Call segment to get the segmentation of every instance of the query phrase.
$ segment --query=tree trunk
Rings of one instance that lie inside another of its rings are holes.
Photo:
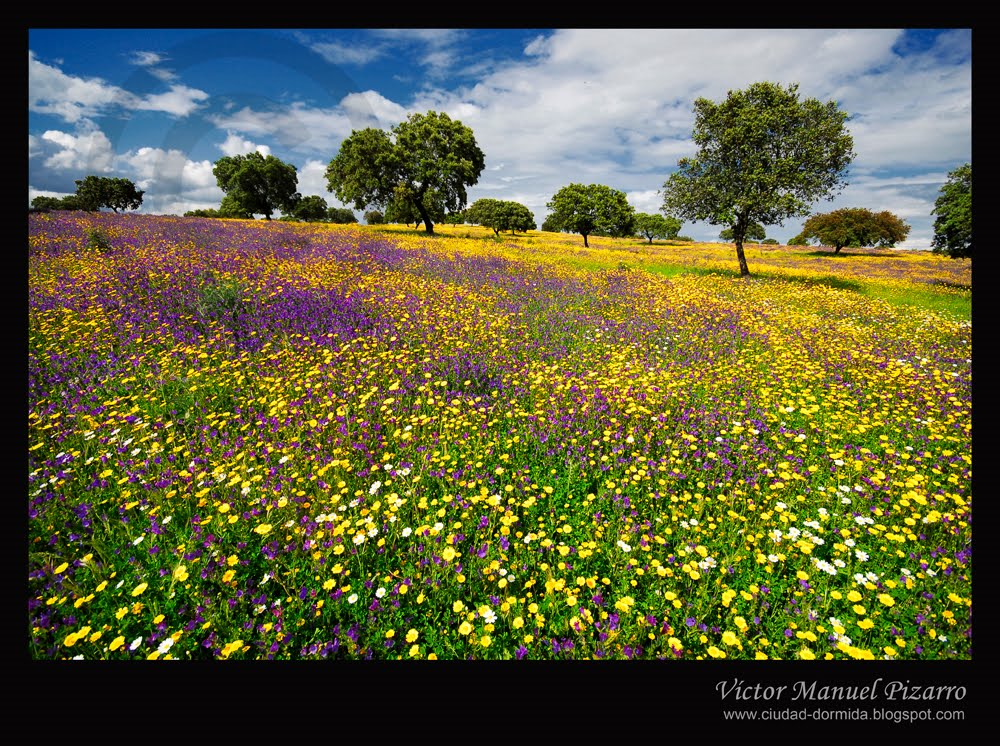
[[[835,246],[835,254],[838,254],[842,247],[838,245],[839,246]]]
[[[583,235],[585,247],[589,247],[587,238],[588,234],[584,233],[581,235]]]
[[[744,252],[742,239],[736,237],[736,247],[741,277],[749,277],[750,275]]]
[[[651,245],[652,241],[652,237],[650,236],[648,239],[649,244]]]
[[[433,224],[425,207],[422,205],[422,198],[414,204],[420,214],[425,225],[426,232],[429,234],[434,234]]]

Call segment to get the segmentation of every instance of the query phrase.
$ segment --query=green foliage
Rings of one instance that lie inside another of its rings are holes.
[[[187,211],[182,215],[185,217],[193,217],[216,218],[220,218],[220,210],[212,208],[208,208],[206,209],[196,209]]]
[[[931,249],[936,253],[946,253],[952,258],[971,257],[972,247],[972,186],[971,163],[966,163],[948,174],[948,180],[941,188],[932,213],[937,215],[934,224],[934,236]]]
[[[327,218],[327,202],[323,197],[316,195],[312,195],[300,198],[291,211],[291,215],[297,220],[305,222],[312,222],[321,221]]]
[[[144,191],[138,190],[133,182],[127,179],[103,177],[89,175],[82,180],[75,181],[77,188],[75,196],[81,209],[96,211],[103,207],[111,208],[114,212],[129,209],[136,209],[141,205]]]
[[[678,241],[693,242],[695,241],[692,237],[681,235],[679,235],[674,239]]]
[[[511,201],[484,198],[477,201],[467,209],[465,214],[468,222],[491,228],[497,236],[503,230],[510,230],[513,234],[518,230],[525,232],[536,228],[534,217],[530,210],[523,204]]]
[[[425,114],[412,114],[407,120],[396,125],[390,133],[370,128],[354,132],[342,142],[339,153],[330,163],[326,172],[328,187],[342,201],[361,209],[370,204],[385,208],[387,222],[391,206],[395,215],[408,217],[407,223],[418,218],[404,212],[407,205],[425,224],[426,232],[433,233],[434,219],[443,219],[445,212],[462,210],[467,202],[466,187],[476,184],[485,164],[484,155],[477,144],[472,130],[446,114],[430,111]]]
[[[822,102],[813,98],[799,100],[797,83],[786,88],[771,82],[758,82],[741,91],[730,91],[722,104],[700,97],[695,103],[694,140],[699,149],[695,157],[680,159],[677,169],[664,184],[664,210],[683,218],[732,228],[741,275],[750,275],[742,248],[750,224],[781,225],[786,218],[808,214],[812,201],[831,197],[845,184],[844,175],[854,156],[853,140],[846,127],[848,113],[841,111],[835,101]]]
[[[674,239],[682,226],[682,221],[671,216],[665,216],[657,214],[637,213],[635,217],[635,229],[638,235],[646,237],[651,244],[654,238]]]
[[[552,212],[549,217],[560,229],[575,233],[579,233],[583,236],[585,246],[589,246],[587,238],[591,233],[615,237],[634,235],[635,215],[634,208],[627,202],[625,193],[600,184],[583,185],[574,183],[560,189],[546,205]]]
[[[553,232],[560,232],[561,228],[557,224],[552,215],[548,215],[543,222],[541,228],[542,231]]]
[[[793,246],[805,246],[809,244],[810,240],[805,234],[800,232],[800,233],[793,237],[789,239],[786,245]]]
[[[86,242],[87,247],[101,251],[111,249],[110,241],[106,234],[97,228],[92,228],[87,231]]]
[[[330,207],[326,212],[326,218],[328,222],[338,224],[350,224],[358,222],[357,218],[354,213],[350,209],[342,207]]]
[[[263,214],[267,220],[277,210],[291,214],[298,200],[296,167],[271,155],[265,156],[256,151],[249,154],[223,157],[216,161],[213,169],[218,185],[232,201],[234,208],[223,211],[242,213],[231,217],[258,214]]]
[[[743,236],[744,240],[755,241],[763,241],[766,236],[766,232],[765,227],[755,222],[747,226]],[[731,227],[723,229],[718,236],[724,241],[731,242],[734,240],[734,232]]]
[[[44,211],[65,209],[62,205],[62,199],[54,197],[42,196],[40,195],[33,198],[30,204],[31,208],[35,210],[40,210]]]
[[[450,212],[444,216],[444,221],[446,224],[453,225],[463,224],[467,222],[466,212],[463,210],[457,210],[459,211]]]
[[[771,238],[765,238],[762,242],[762,244],[767,245],[779,245],[779,241],[777,239]]]
[[[367,225],[376,225],[383,224],[385,221],[383,213],[378,210],[369,210],[364,213],[364,218]]]
[[[218,213],[218,217],[223,218],[248,219],[253,219],[253,212],[246,208],[236,195],[231,194],[227,194],[222,199]]]
[[[384,215],[386,223],[400,223],[405,224],[414,223],[416,228],[424,219],[421,213],[414,204],[406,186],[399,186],[396,191],[396,195],[387,204]],[[436,190],[430,190],[423,195],[422,207],[432,224],[445,221],[446,210],[440,199]]]
[[[844,247],[861,247],[870,246],[891,247],[905,239],[911,228],[898,217],[887,211],[876,213],[864,208],[843,208],[828,213],[812,215],[804,224],[801,236],[818,240],[821,245],[833,245],[837,254]]]

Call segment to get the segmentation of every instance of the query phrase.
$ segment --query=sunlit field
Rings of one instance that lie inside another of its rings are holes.
[[[936,659],[971,659],[971,264],[917,251],[747,247],[752,279],[739,279],[733,246],[612,239],[533,232],[512,237],[471,226],[437,226],[436,238],[411,229],[80,213],[29,215],[28,456],[29,655],[38,659]]]

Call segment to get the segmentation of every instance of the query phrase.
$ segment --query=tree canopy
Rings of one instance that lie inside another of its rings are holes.
[[[486,198],[475,201],[465,212],[466,221],[493,229],[496,235],[505,230],[510,230],[513,234],[518,230],[525,232],[536,228],[534,217],[529,208],[518,202]]]
[[[95,211],[103,207],[111,208],[116,213],[120,210],[137,209],[142,203],[144,191],[138,189],[132,181],[122,178],[102,177],[94,175],[88,175],[82,180],[74,181],[77,187],[75,196],[82,209]]]
[[[842,208],[831,212],[813,215],[805,221],[802,232],[795,239],[815,239],[822,245],[833,246],[837,254],[843,247],[867,247],[871,246],[890,247],[905,239],[911,227],[897,216],[888,211],[874,212],[865,208]]]
[[[385,222],[383,213],[378,210],[369,210],[364,213],[364,218],[367,225],[377,225],[382,224]]]
[[[434,218],[443,219],[444,213],[462,210],[467,204],[467,187],[476,184],[485,164],[485,158],[470,128],[442,113],[430,111],[425,114],[414,114],[392,128],[391,133],[372,128],[354,131],[342,143],[338,155],[332,159],[326,171],[329,190],[345,203],[353,203],[357,210],[370,205],[385,208],[388,222],[391,204],[399,214],[407,204],[424,223],[427,233],[433,233]],[[432,208],[441,208],[439,216],[434,216]],[[432,192],[435,196],[430,200],[426,199]]]
[[[672,216],[665,216],[657,214],[637,213],[635,217],[635,229],[638,235],[646,237],[651,245],[653,238],[673,239],[677,236],[682,225],[682,221]]]
[[[853,140],[846,127],[848,116],[834,101],[822,102],[812,97],[800,101],[797,83],[786,87],[770,82],[756,82],[744,90],[730,91],[721,104],[702,97],[696,101],[693,138],[699,149],[694,157],[679,160],[678,168],[664,184],[664,211],[692,221],[703,221],[732,228],[741,275],[750,275],[742,245],[751,222],[780,226],[786,218],[807,215],[813,201],[833,197],[845,184],[846,169],[854,157]]]
[[[635,210],[627,201],[625,193],[600,184],[583,185],[574,183],[560,189],[545,206],[552,211],[546,221],[562,230],[581,234],[587,247],[589,234],[597,234],[618,237],[634,235]]]
[[[348,224],[357,223],[358,221],[353,211],[348,208],[334,206],[327,209],[325,213],[325,217],[328,222],[338,224]]]
[[[226,156],[215,162],[213,169],[219,187],[249,215],[262,214],[268,221],[276,210],[291,214],[300,198],[296,190],[298,178],[295,166],[286,163],[272,155],[265,156],[259,152],[255,151],[244,155]]]
[[[291,211],[291,215],[297,220],[307,222],[314,222],[326,220],[328,206],[326,200],[322,197],[318,195],[311,195],[302,198],[297,201]]]
[[[972,247],[972,186],[971,163],[966,163],[948,174],[948,180],[940,189],[931,214],[936,214],[932,250],[936,253],[946,253],[952,258],[971,257]]]

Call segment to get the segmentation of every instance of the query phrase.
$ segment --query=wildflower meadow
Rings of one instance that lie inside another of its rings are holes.
[[[510,236],[471,226],[442,226],[436,238],[394,227],[55,212],[29,215],[28,444],[28,645],[33,659],[971,659],[971,264],[922,252],[748,247],[752,278],[738,278],[732,246],[615,239],[535,232]]]

